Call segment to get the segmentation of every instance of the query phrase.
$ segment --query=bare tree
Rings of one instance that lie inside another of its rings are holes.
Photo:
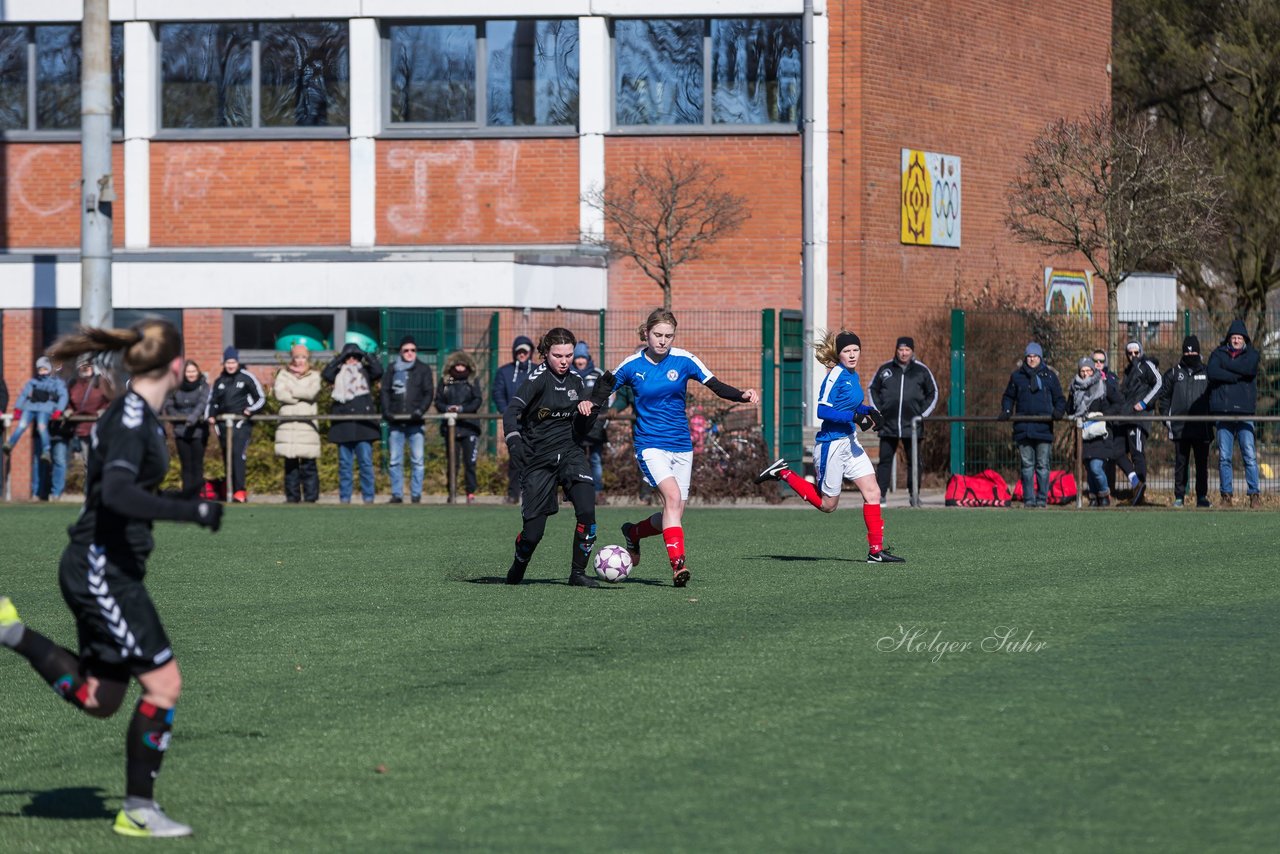
[[[702,257],[713,244],[737,230],[751,216],[746,199],[722,189],[723,173],[703,161],[675,157],[656,165],[636,164],[626,178],[584,194],[583,201],[601,213],[606,227],[603,234],[584,233],[583,241],[605,247],[612,256],[630,258],[662,288],[664,309],[671,309],[673,276],[679,266]]]
[[[1033,142],[1009,191],[1007,225],[1018,240],[1048,248],[1053,255],[1081,254],[1106,287],[1110,351],[1117,352],[1117,288],[1130,273],[1146,270],[1168,270],[1204,251],[1218,233],[1222,191],[1202,147],[1181,136],[1165,132],[1147,118],[1115,115],[1104,106],[1077,120],[1057,120]]]

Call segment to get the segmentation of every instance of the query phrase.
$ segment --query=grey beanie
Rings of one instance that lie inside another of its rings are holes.
[[[1039,343],[1032,341],[1027,344],[1024,353],[1025,356],[1035,355],[1043,358],[1043,349]]]
[[[46,369],[52,372],[53,368],[51,360],[48,357],[42,356],[36,360],[35,366],[37,371],[42,368]]]
[[[1078,362],[1078,369],[1086,367],[1092,369],[1096,368],[1091,357],[1087,356],[1081,358]]]

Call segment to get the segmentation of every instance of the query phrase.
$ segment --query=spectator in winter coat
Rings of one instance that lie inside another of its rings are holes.
[[[348,342],[321,372],[322,380],[333,384],[331,415],[376,415],[372,393],[373,384],[382,376],[383,367],[356,344]],[[353,491],[353,469],[358,463],[360,486],[364,503],[373,504],[375,493],[372,443],[381,437],[377,418],[369,420],[334,421],[329,432],[329,439],[339,446],[339,497],[342,504],[350,503]]]
[[[593,424],[591,428],[584,436],[583,446],[592,475],[595,489],[597,506],[608,504],[608,500],[604,493],[602,453],[607,442],[607,418],[599,417]],[[590,396],[603,371],[593,364],[588,345],[580,340],[575,347],[570,370],[582,379],[587,395]]]
[[[1232,322],[1225,337],[1209,358],[1207,369],[1209,384],[1209,411],[1216,415],[1248,415],[1256,413],[1257,381],[1260,359],[1259,352],[1254,348],[1243,321],[1237,319]],[[1225,505],[1231,505],[1233,498],[1233,445],[1239,445],[1245,472],[1250,507],[1260,507],[1260,492],[1259,469],[1256,455],[1254,421],[1220,421],[1217,425],[1221,501]]]
[[[530,378],[534,366],[531,360],[533,347],[531,339],[525,336],[519,336],[514,339],[512,347],[513,361],[499,368],[495,376],[492,391],[492,399],[496,412],[500,414],[504,413],[516,391]],[[507,495],[503,503],[514,504],[519,502],[520,492],[520,469],[517,461],[508,458],[508,480]]]
[[[382,417],[388,422],[389,468],[391,492],[390,504],[403,504],[405,447],[409,448],[411,473],[410,482],[410,495],[413,503],[420,503],[425,470],[425,444],[423,416],[431,406],[434,390],[433,376],[430,367],[417,359],[417,344],[411,336],[406,336],[400,341],[398,357],[389,364],[381,389]]]
[[[1187,336],[1183,343],[1183,354],[1180,362],[1163,375],[1163,389],[1159,401],[1164,412],[1170,415],[1209,415],[1209,380],[1206,366],[1201,357],[1199,339],[1195,336]],[[1211,423],[1206,421],[1182,421],[1170,420],[1169,424],[1170,434],[1176,447],[1174,476],[1175,506],[1183,507],[1187,489],[1190,457],[1194,457],[1196,470],[1196,507],[1209,507],[1207,462],[1212,435]]]
[[[1121,389],[1127,411],[1142,413],[1155,408],[1163,386],[1163,378],[1158,368],[1158,362],[1144,353],[1141,344],[1135,340],[1126,343],[1126,355],[1129,363],[1124,372]],[[1147,468],[1145,455],[1146,439],[1150,430],[1150,422],[1133,422],[1124,424],[1127,450],[1139,479],[1145,484],[1147,477]]]
[[[251,415],[262,408],[267,398],[261,384],[253,374],[243,369],[239,361],[237,348],[228,346],[223,353],[223,371],[212,385],[207,411],[208,422],[216,430],[224,456],[229,442],[232,450],[232,470],[229,474],[228,484],[233,502],[243,503],[247,502],[246,479],[247,451],[252,433]],[[229,431],[222,416],[236,415]]]
[[[478,381],[474,379],[474,362],[468,354],[461,350],[449,354],[435,397],[436,407],[440,413],[455,413],[462,414],[478,412],[483,402],[483,395]],[[478,420],[458,419],[455,426],[455,465],[463,469],[467,504],[474,503],[477,486],[476,467],[481,426]],[[440,425],[441,435],[448,441],[448,424],[443,420]]]
[[[68,402],[60,421],[52,422],[50,427],[52,464],[41,463],[36,467],[35,492],[43,500],[49,498],[56,500],[62,495],[65,485],[69,452],[78,451],[82,454],[87,469],[91,445],[89,437],[94,425],[93,421],[72,422],[67,419],[75,415],[95,417],[111,403],[91,359],[82,358],[77,368],[77,375],[68,388]]]
[[[23,433],[34,421],[40,442],[40,460],[47,463],[52,462],[49,424],[52,419],[60,416],[68,403],[67,387],[64,381],[53,373],[52,364],[48,358],[43,356],[36,360],[36,375],[25,384],[14,405],[14,414],[17,424],[2,450],[7,455],[17,443]]]
[[[275,453],[284,459],[284,490],[287,503],[316,502],[319,496],[319,478],[317,461],[321,453],[319,426],[316,421],[290,421],[278,423],[275,439]],[[304,344],[296,343],[291,347],[289,363],[278,371],[273,381],[273,392],[280,405],[278,414],[284,416],[312,416],[318,414],[318,399],[321,392],[320,374],[311,368],[310,352]]]
[[[916,504],[916,497],[909,473],[913,465],[912,456],[913,419],[918,416],[927,417],[935,410],[939,396],[936,382],[927,365],[915,359],[913,337],[903,336],[897,339],[895,358],[877,368],[869,389],[872,403],[883,415],[883,424],[879,431],[880,441],[876,475],[881,494],[886,495],[889,490],[897,448],[901,445],[905,457],[909,495],[912,504]]]
[[[204,459],[209,432],[205,414],[210,393],[210,387],[198,364],[188,359],[184,365],[182,382],[168,397],[162,414],[184,419],[173,423],[173,434],[181,468],[183,494],[194,499],[204,485]]]
[[[1015,414],[1022,416],[1046,416],[1056,419],[1062,418],[1067,406],[1057,375],[1043,363],[1043,348],[1036,342],[1029,342],[1025,348],[1023,364],[1012,373],[1002,399],[1001,420],[1007,420]],[[1019,449],[1024,500],[1027,507],[1047,507],[1053,428],[1052,424],[1038,421],[1020,421],[1013,424],[1013,438]]]
[[[1140,484],[1124,451],[1123,435],[1116,420],[1094,420],[1103,415],[1116,416],[1124,412],[1124,402],[1116,383],[1109,383],[1096,367],[1096,359],[1085,357],[1079,361],[1077,374],[1070,383],[1066,408],[1072,418],[1084,420],[1086,424],[1082,445],[1082,457],[1088,467],[1088,480],[1091,506],[1105,507],[1110,505],[1110,480],[1106,472],[1106,465],[1119,465],[1128,477],[1136,498],[1140,498]]]

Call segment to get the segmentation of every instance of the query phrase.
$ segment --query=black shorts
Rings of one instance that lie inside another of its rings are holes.
[[[127,573],[101,547],[73,544],[64,550],[59,570],[59,580],[63,597],[76,619],[81,661],[91,668],[135,675],[151,672],[174,658],[171,645],[154,605],[138,575]],[[132,568],[141,569],[141,561],[124,561]]]
[[[563,487],[567,496],[569,488],[578,483],[584,483],[594,488],[594,482],[585,455],[578,450],[562,454],[558,462],[550,461],[526,468],[522,473],[521,481],[522,501],[522,518],[528,519],[543,515],[552,515],[559,511],[556,487]]]

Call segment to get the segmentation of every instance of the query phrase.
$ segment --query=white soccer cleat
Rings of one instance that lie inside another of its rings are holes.
[[[193,835],[191,827],[173,820],[166,815],[157,803],[153,801],[148,805],[132,808],[122,808],[117,815],[112,829],[118,834],[131,837],[173,838]]]

